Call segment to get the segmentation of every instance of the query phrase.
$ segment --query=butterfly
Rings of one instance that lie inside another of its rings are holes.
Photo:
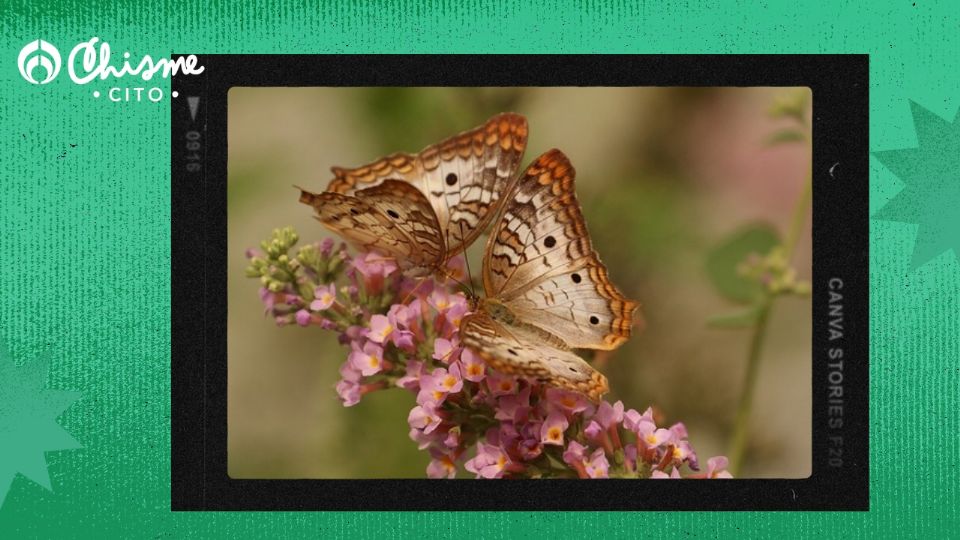
[[[608,389],[607,378],[570,350],[576,348],[611,350],[623,344],[630,335],[633,314],[639,304],[625,298],[609,280],[607,271],[593,249],[574,190],[574,169],[565,155],[558,150],[550,150],[531,164],[508,195],[488,238],[483,261],[482,277],[485,298],[471,298],[475,311],[461,321],[460,340],[496,371],[532,378],[546,384],[584,393],[596,402]]]
[[[394,259],[405,274],[416,277],[440,273],[447,261],[471,244],[484,230],[495,215],[502,195],[516,178],[527,139],[528,127],[525,117],[512,113],[503,113],[490,118],[485,124],[427,147],[417,154],[395,153],[356,169],[332,168],[334,176],[326,191],[318,194],[301,189],[300,201],[313,207],[320,222],[364,251],[375,251]]]

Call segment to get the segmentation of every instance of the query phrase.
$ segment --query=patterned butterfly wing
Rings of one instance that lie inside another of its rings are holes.
[[[444,246],[436,216],[423,194],[406,182],[389,180],[371,188],[357,191],[353,196],[330,192],[315,194],[301,189],[300,201],[313,207],[316,212],[316,219],[363,251],[375,251],[396,260],[401,270],[412,276],[429,275],[444,259]]]
[[[607,378],[574,353],[552,344],[549,336],[542,335],[530,328],[497,322],[483,311],[465,317],[460,328],[460,337],[463,343],[480,356],[491,368],[500,372],[534,379],[542,383],[585,394],[595,401],[608,391]]]
[[[444,261],[445,247],[437,217],[432,207],[422,193],[409,183],[395,180],[388,180],[376,186],[358,191],[356,197],[384,215],[402,232],[413,241],[415,245],[423,254],[426,259],[432,260],[434,265],[438,265]]]
[[[389,179],[404,180],[414,185],[424,194],[435,211],[442,234],[447,246],[446,253],[452,256],[471,243],[481,234],[496,213],[498,202],[517,173],[527,140],[527,122],[523,116],[512,113],[504,113],[493,117],[481,126],[459,134],[427,148],[415,155],[400,153],[390,155],[370,164],[353,169],[332,168],[335,178],[328,184],[328,191],[349,194],[377,185]]]
[[[571,348],[615,349],[630,336],[633,312],[639,304],[625,298],[610,281],[606,270],[593,249],[574,190],[574,169],[564,154],[558,150],[550,150],[531,164],[516,185],[511,198],[502,210],[502,217],[494,226],[487,244],[483,273],[486,296],[496,297],[520,320],[534,325],[561,338]]]

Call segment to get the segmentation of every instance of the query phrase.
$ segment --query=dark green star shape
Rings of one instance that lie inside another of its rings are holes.
[[[874,215],[875,219],[915,224],[919,225],[912,256],[912,265],[914,270],[945,252],[953,250],[955,257],[960,257],[960,120],[960,109],[951,123],[916,103],[910,101],[919,147],[913,148],[873,152],[878,160],[905,184],[905,188]]]
[[[56,422],[56,418],[81,396],[79,392],[44,388],[50,364],[49,354],[17,367],[12,357],[4,348],[0,346],[0,508],[17,472],[52,491],[44,452],[81,447],[79,443]]]

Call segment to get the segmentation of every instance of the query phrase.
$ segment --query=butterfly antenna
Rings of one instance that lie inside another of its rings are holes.
[[[466,294],[472,294],[470,287],[466,284],[458,279],[448,271],[444,270],[443,273],[444,277],[451,279],[461,286],[463,290]]]
[[[451,279],[461,286],[464,292],[468,295],[472,295],[474,294],[471,288],[466,284],[455,277],[449,270],[446,265],[446,261],[444,261],[440,267],[440,270],[445,278]],[[445,231],[444,235],[445,237],[445,245],[450,246],[450,228],[448,227]],[[461,240],[462,238],[462,222],[460,223],[461,229]]]

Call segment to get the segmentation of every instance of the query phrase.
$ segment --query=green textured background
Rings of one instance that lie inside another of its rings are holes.
[[[122,535],[131,537],[344,535],[505,536],[516,534],[690,535],[699,537],[811,535],[822,530],[854,536],[955,534],[960,526],[958,489],[960,382],[960,272],[955,254],[947,253],[916,269],[910,263],[917,226],[875,220],[871,225],[871,433],[871,513],[658,513],[298,514],[174,513],[169,512],[170,349],[169,102],[116,104],[90,94],[111,84],[75,85],[63,74],[51,84],[33,87],[21,79],[16,67],[17,52],[30,40],[41,38],[67,50],[76,43],[98,35],[120,51],[165,56],[173,52],[222,53],[544,52],[561,53],[869,53],[871,57],[871,151],[917,146],[908,99],[949,120],[955,115],[960,95],[960,20],[956,6],[920,1],[822,7],[815,1],[743,8],[725,1],[694,9],[688,1],[674,5],[578,2],[575,9],[562,2],[482,2],[483,14],[469,12],[455,2],[400,2],[382,6],[329,3],[309,8],[288,0],[268,9],[250,0],[187,10],[182,3],[64,3],[6,2],[0,16],[0,132],[3,144],[0,190],[0,339],[20,362],[51,352],[49,387],[77,391],[83,396],[59,418],[83,448],[46,454],[54,492],[17,476],[0,510],[0,531],[18,531],[24,536]],[[904,186],[874,158],[871,167],[871,212],[877,211]]]

